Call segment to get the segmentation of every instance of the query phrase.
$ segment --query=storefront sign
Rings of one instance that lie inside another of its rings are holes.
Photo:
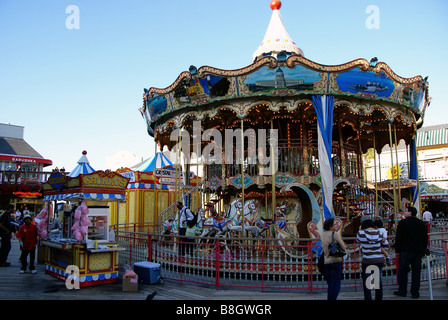
[[[92,174],[82,176],[83,186],[88,187],[107,188],[122,189],[126,188],[129,179],[127,179],[117,174],[118,175],[103,176],[103,177],[96,173]]]

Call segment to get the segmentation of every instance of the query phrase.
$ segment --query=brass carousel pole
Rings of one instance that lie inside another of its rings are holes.
[[[399,162],[398,157],[398,153],[397,148],[398,150],[398,144],[396,132],[396,127],[394,122],[394,129],[395,147],[396,158],[397,170],[397,179],[398,197],[398,205],[400,209],[401,207],[401,192],[400,181]]]
[[[181,128],[179,128],[178,145],[178,150],[177,148],[178,154],[178,178],[179,176],[178,182],[178,186],[177,190],[178,196],[177,194],[177,199],[181,199],[182,195],[181,190],[182,177],[181,168]],[[185,203],[184,204],[185,206]]]
[[[155,158],[154,171],[154,212],[154,219],[158,225],[159,220],[158,222],[157,201],[157,156],[156,158],[157,152],[157,143],[156,139],[154,139],[155,147],[155,153],[154,160]]]
[[[375,133],[373,130],[373,143],[374,161],[374,168],[375,186],[375,215],[377,218],[379,213],[378,210],[378,198],[377,181],[377,176],[376,167],[377,169],[376,162],[376,156],[375,137]]]
[[[242,211],[241,215],[242,227],[242,234],[244,235],[245,230],[244,229],[244,215],[245,195],[245,184],[244,165],[244,144],[243,123],[243,119],[241,119],[241,166],[242,186]]]
[[[180,200],[178,196],[178,186],[180,181],[179,180],[179,161],[180,161],[179,157],[179,153],[180,147],[179,138],[181,134],[180,132],[180,128],[178,126],[179,134],[177,140],[177,146],[175,151],[176,153],[176,164],[175,169],[176,167],[175,182],[175,200],[176,202]],[[178,223],[179,231],[181,227],[180,220],[180,214],[178,214]]]
[[[274,156],[274,147],[272,139],[273,125],[273,119],[271,119],[271,124],[270,145],[270,153],[271,161],[270,159],[271,173],[271,178],[272,198],[272,205],[271,203],[272,209],[272,219],[274,222],[275,218],[276,200],[275,177],[275,173],[274,162],[275,161]]]
[[[395,230],[397,225],[396,221],[397,217],[396,198],[395,182],[394,177],[393,157],[392,146],[392,135],[391,124],[389,121],[389,133],[390,145],[391,163],[391,171],[393,192],[394,200],[394,218],[395,220],[394,222]]]
[[[200,146],[198,142],[197,146],[196,155],[196,207],[197,209],[200,207],[199,190],[199,184],[198,179],[199,175],[199,150]]]

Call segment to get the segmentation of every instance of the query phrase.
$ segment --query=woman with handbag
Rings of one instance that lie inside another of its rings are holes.
[[[336,300],[340,291],[340,287],[342,271],[343,256],[342,251],[345,255],[346,248],[345,244],[338,232],[338,226],[335,222],[335,218],[330,218],[324,221],[323,227],[324,231],[321,236],[321,241],[324,257],[324,264],[325,276],[328,286],[327,300]],[[339,253],[332,253],[336,255],[330,255],[330,247],[336,247],[335,243],[339,245]]]

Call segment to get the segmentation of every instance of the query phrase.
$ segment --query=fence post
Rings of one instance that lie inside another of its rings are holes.
[[[446,284],[448,287],[448,259],[447,244],[448,240],[443,240],[443,244],[445,260],[445,276],[447,279]]]
[[[152,261],[152,239],[151,235],[148,234],[147,242],[148,252],[148,261]]]
[[[216,252],[215,261],[215,285],[217,286],[217,290],[219,290],[219,283],[220,271],[219,273],[220,267],[220,241],[217,239],[215,242],[215,254]]]
[[[311,250],[311,245],[310,247],[311,242],[309,241],[308,241],[306,246],[307,250],[307,257],[308,265],[307,263],[308,271],[308,289],[310,290],[310,294],[313,294],[313,278],[312,280],[313,274],[313,263],[314,263]]]

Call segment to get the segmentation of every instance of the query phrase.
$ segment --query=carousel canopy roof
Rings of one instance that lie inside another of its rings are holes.
[[[80,174],[87,174],[91,173],[95,171],[90,165],[88,160],[86,156],[87,152],[83,150],[81,158],[78,161],[78,165],[67,175],[70,177],[76,177]]]
[[[281,7],[281,2],[277,0],[273,0],[270,5],[272,10],[273,10],[270,22],[262,42],[258,49],[254,52],[253,57],[254,61],[267,55],[271,55],[275,57],[282,51],[284,51],[290,54],[297,54],[303,56],[303,51],[294,43],[285,27],[279,10]]]
[[[357,131],[361,130],[363,152],[370,148],[371,134],[375,131],[376,147],[382,146],[390,141],[388,133],[390,123],[398,124],[404,128],[397,139],[410,139],[415,130],[422,126],[425,112],[430,103],[428,77],[416,76],[409,78],[404,78],[398,75],[384,62],[375,57],[369,60],[359,58],[340,65],[324,65],[305,58],[302,51],[294,44],[285,28],[279,12],[281,1],[271,1],[272,17],[262,45],[254,54],[255,61],[249,66],[233,70],[225,70],[207,66],[198,67],[191,66],[189,70],[182,72],[172,84],[165,88],[152,87],[144,90],[142,107],[139,111],[146,121],[149,135],[155,137],[159,144],[172,149],[174,142],[170,140],[171,133],[177,128],[182,127],[190,129],[192,121],[206,121],[208,127],[220,128],[231,127],[241,119],[262,126],[270,119],[286,117],[297,121],[302,114],[309,120],[316,116],[312,102],[312,95],[330,95],[335,97],[334,108],[335,116],[344,120],[340,128],[346,131],[345,137],[356,137]],[[268,42],[270,36],[275,41]]]
[[[163,153],[157,152],[159,153],[156,153],[155,157],[149,159],[141,165],[134,170],[134,171],[145,172],[152,172],[156,169],[154,168],[162,169],[168,167],[172,167],[173,163],[169,161],[169,160]]]

